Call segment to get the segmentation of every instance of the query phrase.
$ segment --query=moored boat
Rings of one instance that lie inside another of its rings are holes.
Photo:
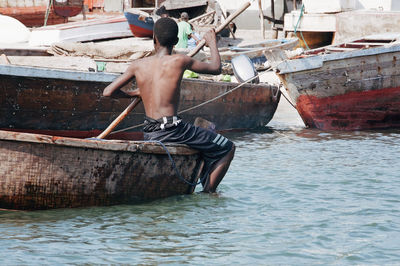
[[[261,57],[265,59],[264,51],[268,49],[269,50],[291,50],[296,47],[299,43],[298,38],[284,38],[282,39],[278,39],[266,40],[256,43],[234,46],[227,47],[223,47],[219,48],[221,59],[223,61],[231,61],[235,57],[243,54],[247,56],[251,59],[256,59]]]
[[[32,210],[97,206],[104,206],[136,203],[163,198],[170,196],[192,193],[202,170],[203,162],[198,152],[191,149],[184,145],[168,144],[163,145],[152,142],[112,140],[92,140],[26,133],[0,130],[0,209]]]
[[[90,137],[96,136],[110,124],[130,103],[130,99],[117,99],[102,97],[102,90],[119,75],[114,73],[81,71],[49,68],[8,65],[0,65],[0,129],[22,130],[26,132],[63,136]],[[184,79],[181,85],[180,116],[187,121],[192,122],[198,117],[214,122],[217,131],[234,130],[243,130],[264,127],[272,118],[276,110],[280,96],[278,87],[267,84],[244,84],[239,88],[237,83],[220,82],[191,79]],[[144,117],[144,110],[141,103],[120,125],[118,129],[123,129],[142,124]],[[123,139],[136,138],[141,135],[139,126],[132,129],[112,135],[116,138]],[[133,88],[134,83],[130,83],[127,89]]]
[[[105,39],[116,38],[131,37],[132,35],[126,18],[122,15],[116,15],[110,17],[98,18],[87,20],[58,24],[58,25],[45,26],[32,29],[29,41],[29,46],[49,46],[55,43],[78,42],[85,42]]]
[[[150,15],[150,14],[144,11],[143,12],[143,8],[139,9],[140,8],[132,8],[125,11],[124,14],[128,22],[130,30],[135,37],[147,37],[151,38],[153,35],[154,19]]]
[[[137,37],[153,37],[153,29],[155,21],[161,16],[160,11],[166,14],[170,17],[178,19],[183,11],[188,13],[192,23],[197,23],[196,19],[202,17],[207,14],[212,15],[211,22],[213,17],[215,21],[220,20],[216,16],[215,11],[219,6],[217,2],[204,0],[194,0],[180,1],[164,0],[160,6],[158,6],[156,1],[153,8],[148,8],[138,7],[125,10],[124,14],[128,22],[133,35]]]
[[[56,12],[52,9],[48,10],[47,6],[50,1],[44,0],[36,0],[34,1],[0,1],[0,14],[13,17],[21,22],[28,27],[32,27],[43,26],[45,20],[47,9],[49,12],[47,22],[48,25],[58,24],[64,22],[65,18],[56,14]]]
[[[268,60],[273,64],[276,72],[286,88],[306,126],[326,130],[359,130],[393,128],[400,128],[400,70],[398,66],[398,58],[400,58],[400,51],[399,34],[384,34],[365,37],[338,45],[334,45],[308,51],[291,59],[287,57],[285,53],[272,50],[266,52]]]

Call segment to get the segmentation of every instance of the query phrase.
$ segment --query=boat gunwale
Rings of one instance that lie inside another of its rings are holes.
[[[58,79],[63,80],[97,82],[106,82],[110,83],[114,80],[121,75],[121,73],[103,72],[87,72],[78,70],[62,69],[58,69],[47,67],[39,67],[16,65],[4,65],[0,64],[0,76],[16,76],[30,78]],[[236,86],[242,83],[231,82],[217,81],[202,79],[191,79],[185,78],[181,80],[184,82],[213,83],[216,83],[222,85],[227,85]],[[262,87],[266,88],[272,85],[268,83],[261,82],[257,84],[248,83],[244,86],[251,87],[255,87],[259,88]]]
[[[400,51],[400,44],[396,44],[394,45],[377,47],[346,52],[339,52],[330,54],[318,55],[313,55],[309,57],[293,59],[289,59],[279,63],[275,68],[278,75],[287,74],[315,69],[319,68],[323,66],[324,62],[335,61],[353,58],[361,57],[365,57],[378,55],[390,53],[395,53]]]
[[[120,75],[119,74],[106,72],[88,72],[73,70],[48,68],[44,67],[18,66],[16,65],[0,65],[0,75],[16,76],[32,78],[47,78],[68,80],[100,82],[111,82]]]
[[[90,139],[83,139],[67,137],[62,137],[49,135],[30,133],[19,132],[4,130],[0,130],[0,141],[13,141],[46,144],[69,147],[114,151],[135,152],[154,154],[167,154],[167,152],[160,143],[151,141],[138,141],[118,140]],[[190,155],[197,154],[199,151],[189,148],[186,144],[163,143],[171,155]]]

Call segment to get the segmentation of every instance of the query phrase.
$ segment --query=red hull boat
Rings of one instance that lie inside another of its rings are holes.
[[[306,126],[326,130],[360,130],[394,128],[400,128],[400,72],[398,60],[400,56],[400,44],[397,40],[399,36],[392,34],[387,34],[368,37],[339,45],[326,47],[308,51],[293,59],[288,59],[283,52],[273,51],[266,51],[267,56],[287,90]]]

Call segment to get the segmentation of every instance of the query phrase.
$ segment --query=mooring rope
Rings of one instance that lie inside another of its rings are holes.
[[[165,151],[176,173],[176,174],[180,180],[189,185],[194,187],[200,184],[204,179],[207,175],[206,173],[203,177],[202,176],[198,182],[190,182],[183,177],[177,167],[175,162],[165,144],[160,141],[156,140],[151,140],[149,141],[143,141],[146,143],[155,143],[161,145]],[[201,169],[198,170],[201,171]]]
[[[300,22],[303,16],[304,12],[304,4],[302,4],[300,14],[297,22],[295,26],[293,24],[294,28],[294,34],[296,35],[299,25]],[[309,49],[310,51],[310,49],[305,39],[301,30],[300,31],[299,30],[300,34],[300,35],[308,51]]]
[[[283,96],[294,109],[296,109],[296,106],[290,101],[292,100],[289,100],[285,94],[281,91],[281,93]],[[279,84],[279,89],[280,91],[282,87],[283,85],[284,84]]]
[[[269,68],[264,71],[249,79],[241,83],[237,86],[215,97],[211,99],[201,103],[195,106],[179,111],[178,114],[181,114],[198,108],[212,102],[221,98],[229,94],[248,83],[263,75],[268,72]],[[122,132],[140,127],[144,125],[144,123],[118,130],[111,132],[110,135]]]
[[[53,0],[49,0],[46,11],[45,15],[44,26],[47,26],[47,23],[51,9],[51,8],[53,5]]]

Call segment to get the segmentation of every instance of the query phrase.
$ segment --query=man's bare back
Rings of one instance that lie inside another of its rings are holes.
[[[136,61],[130,67],[130,71],[135,75],[138,88],[144,104],[146,115],[154,119],[158,119],[164,116],[171,116],[176,115],[180,96],[180,85],[184,69],[184,55],[156,55],[151,57]]]
[[[106,88],[103,93],[106,96],[111,96],[117,89],[121,87],[135,76],[138,89],[128,95],[133,96],[139,96],[142,98],[147,116],[154,119],[158,119],[164,116],[171,116],[176,115],[179,104],[180,92],[180,85],[184,70],[189,69],[199,73],[214,74],[219,74],[221,68],[220,59],[216,44],[215,32],[211,31],[205,35],[206,42],[210,47],[212,59],[210,63],[201,62],[185,55],[177,54],[171,55],[171,51],[165,47],[160,47],[156,45],[156,54],[150,57],[133,61],[126,71],[115,81]]]

